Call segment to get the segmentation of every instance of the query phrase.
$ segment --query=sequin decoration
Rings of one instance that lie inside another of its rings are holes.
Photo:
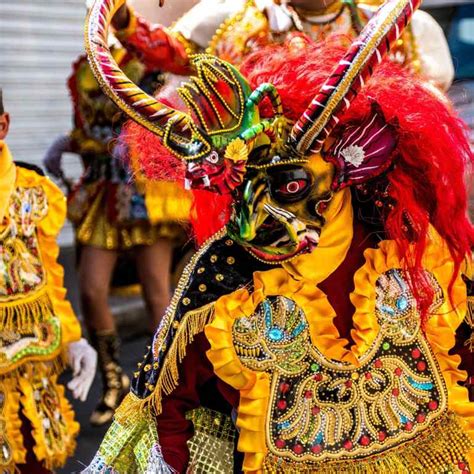
[[[228,473],[233,471],[233,464],[234,446],[236,431],[230,417],[216,411],[204,408],[200,408],[190,412],[187,417],[193,422],[194,428],[194,435],[188,442],[191,458],[190,464],[194,473],[199,474],[221,474]]]
[[[17,187],[11,195],[7,218],[7,225],[0,235],[0,300],[7,300],[19,294],[24,295],[36,291],[44,285],[44,274],[36,234],[36,225],[48,212],[46,193],[39,187],[25,188]]]
[[[303,311],[291,298],[280,296],[268,296],[250,317],[241,317],[234,322],[232,335],[236,352],[244,365],[256,371],[267,371],[271,376],[271,388],[267,426],[267,440],[270,453],[275,459],[299,461],[314,466],[324,461],[366,457],[375,455],[416,437],[444,415],[447,407],[447,395],[445,385],[434,357],[419,327],[419,314],[404,272],[397,268],[382,274],[377,282],[376,315],[380,325],[380,331],[376,340],[360,361],[360,366],[327,359],[309,340],[309,324]],[[443,295],[433,275],[427,274],[436,289],[435,306],[442,304]]]
[[[36,415],[36,419],[34,428],[36,431],[36,436],[41,438],[44,444],[48,457],[53,457],[60,453],[64,453],[74,440],[75,433],[71,433],[70,427],[64,417],[64,408],[60,393],[61,391],[56,382],[56,376],[47,376],[40,373],[34,375],[27,390],[24,383],[22,389],[25,393],[28,400],[28,404],[34,408]]]

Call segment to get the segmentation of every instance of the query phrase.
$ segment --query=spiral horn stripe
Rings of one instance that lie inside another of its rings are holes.
[[[371,76],[376,65],[382,61],[383,57],[389,50],[391,46],[399,37],[409,22],[414,12],[421,5],[421,0],[387,0],[379,9],[363,29],[314,98],[307,109],[298,120],[292,129],[289,140],[289,144],[297,153],[304,154],[309,152],[316,153],[320,151],[325,140],[339,121],[340,116],[348,109],[358,92],[364,85],[366,80]]]
[[[118,9],[124,4],[126,0],[97,0],[91,8],[86,22],[85,35],[85,46],[91,68],[103,91],[114,101],[116,105],[132,119],[165,140],[165,144],[177,155],[186,158],[196,158],[210,152],[210,146],[188,114],[173,109],[161,103],[153,97],[147,94],[127,77],[117,64],[111,54],[108,45],[108,35],[110,22]],[[169,124],[173,124],[170,131]]]

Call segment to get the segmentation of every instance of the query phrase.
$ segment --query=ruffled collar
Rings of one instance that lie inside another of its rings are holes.
[[[345,349],[345,341],[341,339],[333,322],[335,314],[324,293],[310,281],[293,278],[282,269],[254,274],[254,292],[242,289],[221,298],[216,303],[214,320],[206,327],[205,332],[211,346],[207,354],[217,376],[240,392],[240,399],[237,425],[240,430],[238,449],[245,454],[244,465],[245,472],[261,472],[267,449],[265,439],[267,414],[270,395],[271,377],[269,373],[254,371],[243,365],[234,348],[232,329],[235,319],[253,314],[258,306],[267,296],[278,295],[285,296],[295,301],[304,311],[308,322],[311,342],[326,358],[357,364],[359,359],[368,351],[377,336],[379,328],[375,312],[377,279],[389,269],[404,269],[395,241],[384,241],[375,249],[367,249],[364,255],[367,262],[354,274],[355,289],[350,298],[355,306],[353,338],[356,344],[349,350]],[[459,370],[459,357],[449,355],[449,351],[454,345],[454,333],[464,317],[466,306],[466,291],[461,276],[457,276],[450,294],[448,289],[452,279],[454,267],[448,248],[433,228],[423,261],[424,268],[433,274],[441,288],[444,296],[443,303],[429,319],[425,329],[425,336],[437,360],[448,390],[449,409],[466,420],[466,431],[472,436],[474,432],[474,409],[469,403],[466,389],[460,386],[459,382],[465,379],[465,373]]]

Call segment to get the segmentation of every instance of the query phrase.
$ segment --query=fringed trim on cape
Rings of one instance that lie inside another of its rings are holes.
[[[54,316],[54,312],[52,302],[47,292],[44,288],[40,294],[36,294],[31,297],[27,297],[23,299],[1,302],[0,307],[0,331],[10,331],[22,334],[30,333],[34,327],[48,319],[50,317]]]
[[[205,326],[212,320],[214,312],[214,302],[197,309],[186,313],[180,323],[174,322],[177,326],[177,331],[165,359],[164,359],[161,371],[152,395],[144,399],[140,399],[132,394],[127,396],[115,413],[115,419],[120,423],[127,423],[128,419],[133,416],[136,410],[145,410],[156,416],[160,414],[162,409],[162,394],[169,395],[178,386],[179,380],[179,373],[178,366],[182,361],[186,354],[187,346],[193,342],[195,336],[204,330]]]
[[[460,423],[458,416],[451,412],[448,412],[423,433],[414,439],[385,452],[366,458],[335,461],[329,461],[319,464],[302,464],[300,468],[296,461],[284,461],[280,458],[270,454],[265,461],[264,472],[273,473],[290,473],[308,474],[317,472],[319,474],[338,474],[342,473],[353,474],[394,474],[392,473],[407,474],[414,472],[445,472],[451,467],[456,467],[461,463],[468,464],[468,453],[473,447],[473,443],[463,429]]]

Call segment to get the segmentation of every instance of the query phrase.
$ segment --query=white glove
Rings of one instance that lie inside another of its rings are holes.
[[[83,403],[86,399],[95,375],[97,363],[97,353],[83,337],[80,340],[69,344],[68,349],[68,361],[73,371],[73,379],[66,385],[72,392],[75,399],[80,399]]]

